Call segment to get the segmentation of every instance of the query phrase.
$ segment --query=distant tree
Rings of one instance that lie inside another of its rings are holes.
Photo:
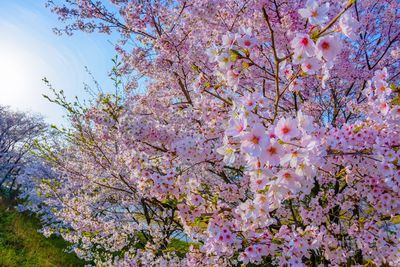
[[[41,117],[26,113],[11,111],[8,107],[0,106],[0,187],[3,197],[11,199],[15,198],[23,185],[17,181],[18,176],[23,172],[28,163],[32,163],[35,159],[29,152],[30,152],[37,138],[45,133],[46,129],[46,125]]]

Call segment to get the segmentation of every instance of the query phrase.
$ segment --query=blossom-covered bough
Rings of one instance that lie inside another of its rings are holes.
[[[32,114],[28,114],[20,112],[12,111],[9,107],[0,105],[0,201],[5,200],[10,203],[14,202],[19,193],[23,190],[23,179],[20,177],[31,168],[31,164],[37,163],[37,159],[29,153],[35,143],[35,139],[45,135],[47,131],[47,128],[41,117]]]
[[[124,63],[118,68],[118,75],[133,74],[133,78],[122,95],[99,95],[97,102],[87,108],[74,108],[59,97],[57,101],[69,109],[72,129],[63,131],[69,144],[59,153],[44,148],[61,178],[54,186],[40,185],[48,197],[46,205],[57,205],[56,217],[65,223],[65,229],[49,225],[47,229],[59,233],[73,244],[77,253],[99,265],[134,266],[236,266],[243,264],[290,266],[356,266],[361,264],[400,266],[399,214],[400,210],[400,145],[399,50],[399,1],[338,1],[224,0],[128,1],[52,0],[47,4],[63,21],[70,22],[65,29],[66,34],[77,30],[119,33],[121,39],[116,48]],[[134,90],[145,86],[145,91],[137,95]]]

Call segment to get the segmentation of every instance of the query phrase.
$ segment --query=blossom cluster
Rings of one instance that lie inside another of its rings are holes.
[[[60,178],[56,187],[43,183],[38,190],[46,193],[45,207],[58,207],[52,216],[65,225],[50,227],[71,243],[79,256],[100,265],[131,266],[237,266],[242,264],[266,266],[359,266],[366,264],[400,266],[400,165],[400,86],[398,46],[400,39],[399,2],[390,0],[378,1],[258,1],[204,0],[182,1],[111,1],[108,5],[88,0],[66,0],[59,4],[53,0],[48,5],[65,21],[71,21],[64,31],[71,33],[76,30],[108,32],[115,31],[122,37],[116,48],[122,59],[117,74],[134,77],[129,86],[115,95],[99,95],[92,105],[81,110],[60,100],[70,113],[72,130],[64,132],[66,145],[49,158]],[[139,84],[147,84],[144,91]]]

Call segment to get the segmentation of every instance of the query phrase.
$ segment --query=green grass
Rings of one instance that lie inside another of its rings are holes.
[[[5,205],[0,203],[0,266],[3,267],[51,267],[58,266],[67,267],[84,266],[84,262],[80,260],[73,254],[63,252],[68,245],[65,241],[57,237],[46,238],[36,231],[40,228],[38,220],[27,215],[19,213],[11,208],[7,209]]]

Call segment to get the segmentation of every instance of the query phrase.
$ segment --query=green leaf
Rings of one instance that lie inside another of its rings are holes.
[[[395,215],[397,216],[392,217],[390,221],[391,223],[396,224],[400,224],[400,215]]]
[[[400,96],[398,96],[394,98],[391,102],[392,105],[395,105],[400,106]]]
[[[310,37],[313,41],[317,41],[320,33],[319,30],[314,30],[316,31],[313,31]]]
[[[237,61],[235,60],[239,59],[243,58],[242,54],[238,51],[233,49],[228,50],[230,51],[230,59],[233,61]]]
[[[206,229],[208,227],[208,223],[210,219],[210,216],[201,216],[196,218],[193,224],[193,226],[196,226],[202,229]]]
[[[283,244],[283,241],[279,239],[274,238],[270,241],[274,244],[281,245]]]
[[[162,203],[167,205],[173,208],[176,208],[178,203],[178,200],[174,198],[173,199],[169,199],[162,201]]]
[[[199,67],[195,64],[191,64],[193,65],[191,66],[193,70],[197,72],[198,74],[200,71]]]

